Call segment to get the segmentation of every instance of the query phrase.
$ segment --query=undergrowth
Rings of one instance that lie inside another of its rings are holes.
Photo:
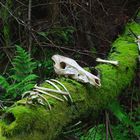
[[[38,32],[38,35],[44,38],[46,42],[51,43],[57,45],[67,45],[71,46],[69,45],[74,45],[74,39],[73,34],[75,30],[74,27],[57,27],[55,28],[51,28],[47,30],[49,31],[43,32]]]
[[[34,50],[37,54],[37,58],[36,63],[32,60],[30,56],[22,47],[16,46],[16,55],[12,61],[12,68],[9,70],[8,75],[0,75],[0,91],[0,100],[10,99],[8,98],[16,100],[21,98],[21,94],[27,91],[32,89],[37,80],[37,76],[35,72],[41,77],[40,81],[52,76],[52,62],[50,57],[54,52],[50,54],[50,50],[46,53],[48,57],[44,56],[42,60],[39,60],[38,55],[39,50],[41,52],[40,56],[44,55],[44,47],[41,51],[40,47],[43,46],[50,48],[52,46],[62,52],[67,48],[65,47],[61,48],[57,46],[75,46],[73,50],[78,48],[83,42],[91,49],[96,48],[102,52],[107,48],[106,42],[110,36],[107,34],[112,32],[116,35],[110,34],[112,38],[119,34],[111,29],[118,30],[112,26],[117,26],[117,29],[123,22],[124,24],[126,19],[125,15],[118,13],[116,15],[121,17],[116,17],[111,12],[111,17],[115,18],[114,22],[116,22],[111,26],[113,20],[104,19],[102,15],[97,17],[101,17],[101,21],[112,21],[107,24],[100,26],[98,26],[103,24],[97,24],[100,20],[91,23],[89,19],[92,19],[85,14],[86,9],[82,5],[80,10],[75,4],[73,8],[76,12],[74,17],[69,16],[70,19],[74,19],[75,21],[71,23],[67,21],[66,25],[71,25],[66,27],[62,27],[50,26],[44,22],[43,25],[48,26],[47,30],[43,30],[43,26],[38,29],[34,28],[30,31],[33,35],[33,41],[38,43],[36,49],[33,47],[32,53]],[[140,89],[134,92],[134,96],[128,95],[129,99],[125,97],[127,104],[130,100],[131,97],[132,106],[127,105],[122,102],[118,102],[114,101],[107,109],[108,114],[110,119],[110,124],[108,124],[111,128],[113,139],[120,140],[133,140],[140,139],[140,117],[139,93]],[[19,9],[13,6],[19,5],[15,2],[14,4],[11,0],[8,0],[4,3],[5,7],[1,6],[0,13],[0,24],[2,24],[1,31],[1,36],[0,45],[4,48],[10,46],[12,39],[14,40],[21,40],[22,45],[27,41],[24,36],[25,36],[25,31],[27,31],[25,24],[25,30],[19,25],[23,23],[19,20],[21,17],[23,12],[22,9],[26,10],[21,7],[21,11],[17,12],[17,16],[12,9]],[[90,126],[91,130],[90,128],[85,135],[85,127],[79,126],[73,127],[70,132],[70,135],[65,139],[90,140],[104,140],[108,135],[108,139],[112,139],[111,135],[106,132],[107,129],[104,121],[100,121],[100,124]],[[10,51],[6,51],[3,49],[5,51],[1,51],[0,62],[2,61],[4,57],[10,56]],[[19,30],[16,25],[11,31],[10,21],[15,18],[18,22]],[[75,31],[81,40],[76,44],[75,43],[75,39],[73,35]],[[96,11],[88,15],[95,14],[97,9],[97,14],[100,9],[97,7],[91,9]],[[68,12],[64,12],[62,17],[66,20]],[[63,8],[58,12],[62,14],[65,3],[61,6]],[[89,49],[83,47],[86,45],[82,45],[81,50]],[[105,120],[104,118],[108,116],[102,115],[101,119]],[[77,50],[72,52],[77,54],[75,55],[79,55]],[[104,29],[104,25],[108,25],[106,26],[111,28],[105,28]],[[100,1],[99,6],[103,4]],[[11,34],[12,30],[13,30],[14,35]],[[104,7],[100,6],[102,7],[104,14]],[[69,10],[69,6],[65,8]],[[94,48],[90,48],[90,44]],[[71,2],[70,4],[70,11],[71,9]],[[15,52],[11,49],[13,54]],[[24,22],[28,21],[28,18]],[[96,32],[92,32],[96,29]],[[93,45],[96,42],[95,47]],[[48,58],[45,61],[44,58]],[[127,109],[131,107],[131,110]],[[93,1],[94,4],[90,6],[95,6]],[[88,2],[85,6],[87,7]],[[22,15],[27,15],[25,13]],[[11,59],[8,57],[9,61]],[[81,16],[78,15],[81,13]],[[37,44],[33,44],[33,46]],[[78,11],[83,10],[80,12]],[[98,2],[95,3],[98,4]],[[12,15],[15,14],[15,16]]]
[[[12,68],[10,70],[10,76],[6,77],[0,75],[0,84],[3,89],[5,89],[5,93],[2,94],[2,96],[0,96],[1,99],[5,99],[9,98],[14,99],[20,99],[22,93],[31,89],[32,89],[36,81],[37,77],[37,75],[33,72],[36,67],[36,63],[32,61],[29,54],[22,48],[20,46],[16,45],[16,55],[12,61]]]
[[[89,123],[89,120],[93,121],[90,117],[87,121],[83,122],[79,125],[75,125],[75,127],[69,127],[70,129],[63,133],[63,140],[72,140],[70,139],[79,140],[139,140],[140,138],[140,103],[139,105],[140,96],[139,94],[140,88],[135,85],[134,85],[125,90],[121,97],[119,97],[119,99],[112,101],[105,110],[100,113],[99,117],[96,122]]]

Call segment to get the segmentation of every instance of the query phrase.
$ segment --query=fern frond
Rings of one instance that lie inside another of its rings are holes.
[[[31,59],[29,54],[22,48],[20,46],[16,45],[17,49],[16,51],[16,55],[12,61],[13,66],[15,66],[11,69],[12,73],[12,76],[11,74],[10,78],[12,82],[14,79],[14,83],[11,84],[7,89],[7,96],[14,98],[21,97],[21,94],[26,91],[31,90],[34,86],[36,82],[37,77],[34,73],[33,75],[33,71],[36,67],[36,63],[31,61],[33,60]]]
[[[5,77],[1,76],[0,77],[0,85],[4,88],[6,89],[9,88],[9,84],[6,79]]]
[[[29,75],[25,78],[25,79],[18,83],[15,83],[10,86],[7,91],[9,93],[7,93],[10,97],[11,95],[15,98],[21,96],[21,94],[27,91],[32,89],[34,87],[35,83],[35,81],[37,77],[35,74],[31,74]]]
[[[33,89],[33,88],[35,84],[36,83],[30,83],[26,85],[22,88],[22,93],[23,93],[32,89]]]
[[[31,74],[27,76],[22,82],[25,82],[34,81],[38,76],[34,74]]]
[[[36,63],[31,61],[33,60],[31,59],[29,54],[22,48],[20,46],[16,45],[17,49],[16,54],[17,54],[13,60],[12,63],[14,67],[11,69],[13,71],[13,75],[10,77],[13,78],[15,81],[20,82],[26,78],[29,74],[31,74],[36,67]]]

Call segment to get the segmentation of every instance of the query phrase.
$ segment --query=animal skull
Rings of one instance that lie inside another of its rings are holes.
[[[55,72],[59,75],[63,75],[67,77],[70,77],[74,79],[83,83],[89,83],[95,86],[101,86],[100,79],[96,76],[85,70],[80,66],[79,65],[76,61],[70,58],[59,55],[53,55],[52,58],[53,61],[55,62],[54,67]]]

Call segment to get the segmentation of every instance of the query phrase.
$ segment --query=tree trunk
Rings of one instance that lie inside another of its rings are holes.
[[[49,12],[48,16],[49,14],[48,19],[51,24],[55,24],[56,20],[57,21],[60,10],[59,12],[59,1],[57,0],[51,0],[50,4],[48,8],[48,14]]]
[[[130,85],[135,75],[135,70],[137,65],[138,51],[138,47],[134,40],[136,39],[128,32],[128,27],[132,29],[135,34],[140,35],[140,25],[133,22],[127,25],[126,28],[125,33],[121,36],[114,42],[112,46],[112,50],[110,51],[108,59],[115,60],[119,60],[119,66],[114,66],[107,64],[99,64],[96,68],[100,71],[101,77],[101,82],[102,86],[100,88],[96,88],[90,85],[86,84],[82,84],[70,79],[66,78],[59,78],[58,80],[64,84],[67,88],[71,94],[73,101],[74,99],[74,104],[71,105],[66,102],[61,102],[54,99],[50,99],[53,107],[52,110],[48,110],[44,107],[39,105],[34,106],[28,105],[22,105],[24,100],[19,101],[13,106],[7,109],[1,124],[1,134],[7,138],[5,139],[18,139],[23,140],[21,139],[30,140],[28,139],[37,140],[53,140],[59,135],[63,128],[71,122],[76,119],[78,120],[87,117],[92,112],[96,112],[104,108],[109,104],[111,100],[115,99],[121,92],[124,89],[129,85]],[[41,85],[45,87],[50,87],[50,84],[44,83]]]

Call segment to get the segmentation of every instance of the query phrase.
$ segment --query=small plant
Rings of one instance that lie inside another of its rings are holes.
[[[12,0],[7,0],[6,2],[5,0],[5,5],[4,5],[1,3],[2,8],[1,6],[0,11],[0,18],[2,19],[3,25],[2,31],[3,37],[4,43],[5,41],[4,45],[7,46],[8,46],[11,40],[10,26],[9,21],[9,16],[10,18],[9,13],[9,12],[11,9],[13,5],[13,4]]]
[[[39,57],[37,58],[35,62],[36,62],[37,66],[36,73],[38,74],[39,78],[39,80],[38,78],[39,82],[41,82],[47,79],[54,78],[55,74],[54,76],[53,60],[51,58],[54,53],[59,53],[55,51],[55,52],[48,49],[45,49],[43,50],[45,55],[40,57],[39,55],[41,54],[38,54]]]
[[[104,124],[100,124],[98,125],[93,127],[89,130],[87,134],[81,137],[80,140],[106,140],[106,133],[105,126]],[[114,140],[130,140],[129,132],[128,129],[127,129],[121,124],[116,125],[118,126],[112,125],[111,126],[113,134],[113,136]],[[108,140],[112,140],[109,136]]]
[[[70,45],[74,44],[74,41],[73,34],[75,30],[73,27],[59,27],[50,29],[46,32],[39,32],[38,34],[46,39],[46,41],[50,43],[52,42],[57,45]]]
[[[29,54],[22,48],[17,45],[16,44],[17,49],[16,51],[16,55],[13,60],[12,62],[13,68],[11,70],[11,76],[8,78],[2,77],[4,76],[0,76],[0,85],[4,88],[6,89],[6,93],[3,96],[3,98],[12,98],[17,99],[15,98],[20,98],[22,93],[31,89],[32,89],[35,83],[35,81],[37,77],[34,73],[33,75],[33,71],[36,67],[36,64],[33,62],[32,61]]]
[[[136,111],[132,112],[131,116],[137,116],[137,118],[134,117],[133,120],[129,118],[129,114],[126,113],[117,101],[113,101],[108,107],[108,110],[111,111],[110,115],[114,114],[113,115],[117,118],[116,119],[117,124],[113,123],[115,124],[110,125],[113,137],[116,140],[127,140],[131,139],[132,140],[139,139],[140,137],[140,118],[138,118],[140,115],[140,108],[137,108]],[[105,140],[106,138],[106,129],[104,124],[100,124],[96,126],[95,126],[90,129],[89,130],[86,135],[81,136],[80,140]],[[108,137],[108,140],[112,140],[112,138],[110,137]],[[115,119],[114,117],[113,121]]]

